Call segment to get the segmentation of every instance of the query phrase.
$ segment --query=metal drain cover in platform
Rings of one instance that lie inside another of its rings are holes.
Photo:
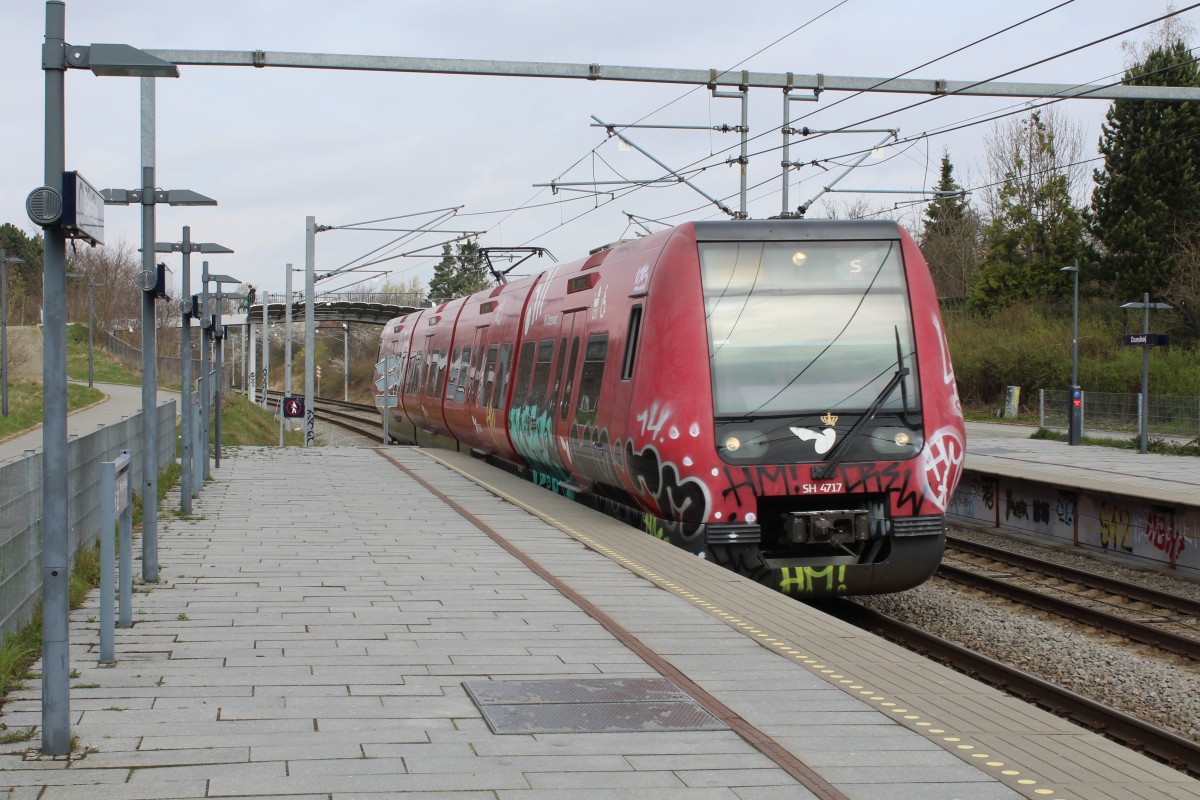
[[[672,683],[664,679],[627,678],[623,679],[578,679],[523,681],[465,681],[463,685],[495,734],[670,731],[685,730],[723,730],[728,728]]]

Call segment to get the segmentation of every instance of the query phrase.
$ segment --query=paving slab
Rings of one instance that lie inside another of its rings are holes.
[[[847,643],[862,667],[902,674],[881,648],[802,606],[780,606],[748,582],[628,529],[629,558],[654,564],[649,578],[449,470],[422,452],[392,448],[387,452],[415,473],[433,481],[553,576],[560,578],[638,639],[624,640],[406,474],[371,449],[242,449],[228,453],[186,520],[160,516],[162,582],[137,598],[134,628],[117,631],[117,665],[97,665],[96,597],[72,615],[71,665],[81,673],[72,700],[73,729],[89,752],[69,764],[24,760],[25,745],[0,748],[0,771],[17,776],[13,797],[63,798],[322,797],[328,800],[403,794],[406,799],[685,797],[689,800],[763,800],[817,796],[775,762],[731,730],[509,735],[493,733],[462,686],[463,681],[659,675],[649,651],[823,775],[844,798],[1017,798],[1026,795],[898,721],[879,705],[831,682],[834,678],[761,640],[759,628],[743,629],[661,582],[696,580],[725,591],[812,641],[817,658],[823,641]],[[38,725],[38,689],[15,694],[0,722]],[[914,696],[946,683],[926,675],[909,679]],[[575,527],[602,524],[585,515],[570,520]]]

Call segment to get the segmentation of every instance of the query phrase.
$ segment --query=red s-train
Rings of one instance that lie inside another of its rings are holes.
[[[918,585],[934,573],[944,546],[944,512],[961,474],[965,449],[964,422],[932,282],[922,255],[910,236],[894,222],[774,220],[692,223],[593,252],[588,258],[388,322],[379,353],[396,384],[397,406],[385,412],[391,434],[411,443],[468,449],[550,488],[624,518],[654,535],[790,594],[807,597],[892,592]]]

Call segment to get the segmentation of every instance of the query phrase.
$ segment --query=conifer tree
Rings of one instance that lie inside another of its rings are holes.
[[[938,195],[926,207],[920,239],[920,244],[941,299],[965,299],[971,279],[978,267],[980,223],[977,215],[961,195]],[[954,178],[954,170],[948,149],[943,152],[939,180],[934,189],[940,192],[959,192],[963,189]]]
[[[1192,236],[1200,218],[1200,108],[1194,103],[1118,100],[1109,108],[1099,145],[1105,166],[1094,173],[1095,185],[1088,221],[1090,230],[1103,248],[1097,273],[1114,300],[1135,300],[1147,292],[1159,299],[1173,294],[1171,284],[1180,268],[1180,236]],[[1166,28],[1159,41],[1126,71],[1124,82],[1133,85],[1200,86],[1200,70],[1186,44]]]
[[[434,268],[434,273],[429,284],[428,296],[434,303],[468,295],[494,285],[483,251],[477,240],[472,240],[456,243],[452,251],[450,243],[443,246],[443,257]]]

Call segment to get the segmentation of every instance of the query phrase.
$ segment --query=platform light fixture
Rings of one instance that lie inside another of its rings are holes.
[[[1083,396],[1078,377],[1078,341],[1079,319],[1079,263],[1077,259],[1072,266],[1060,268],[1062,272],[1073,273],[1073,314],[1072,337],[1072,368],[1070,388],[1068,394],[1068,446],[1076,446],[1080,444],[1083,418]]]
[[[154,249],[156,253],[178,252],[182,254],[180,318],[181,368],[181,387],[180,414],[185,423],[181,427],[181,471],[180,512],[190,515],[192,510],[192,499],[201,483],[194,480],[192,472],[195,459],[192,424],[188,423],[193,417],[191,338],[191,321],[194,309],[193,296],[191,292],[191,276],[190,258],[192,253],[233,253],[232,249],[213,242],[196,242],[191,239],[190,225],[182,228],[182,240],[177,242],[155,242]],[[188,190],[171,190],[166,192],[155,192],[166,197],[165,202],[170,203],[172,195],[176,195],[177,205],[210,205],[216,202]]]
[[[41,749],[45,755],[64,756],[71,752],[69,685],[69,531],[67,515],[68,461],[66,374],[66,229],[54,219],[41,224],[44,234],[43,302],[44,309],[42,502],[43,506],[42,599],[43,698],[41,720]],[[88,69],[98,76],[179,77],[176,65],[124,44],[69,45],[65,39],[66,15],[64,0],[47,0],[45,8],[45,38],[41,53],[44,76],[44,188],[62,186],[66,166],[65,101],[65,75],[68,68]],[[154,418],[152,402],[146,416]],[[154,452],[152,443],[144,449]]]

